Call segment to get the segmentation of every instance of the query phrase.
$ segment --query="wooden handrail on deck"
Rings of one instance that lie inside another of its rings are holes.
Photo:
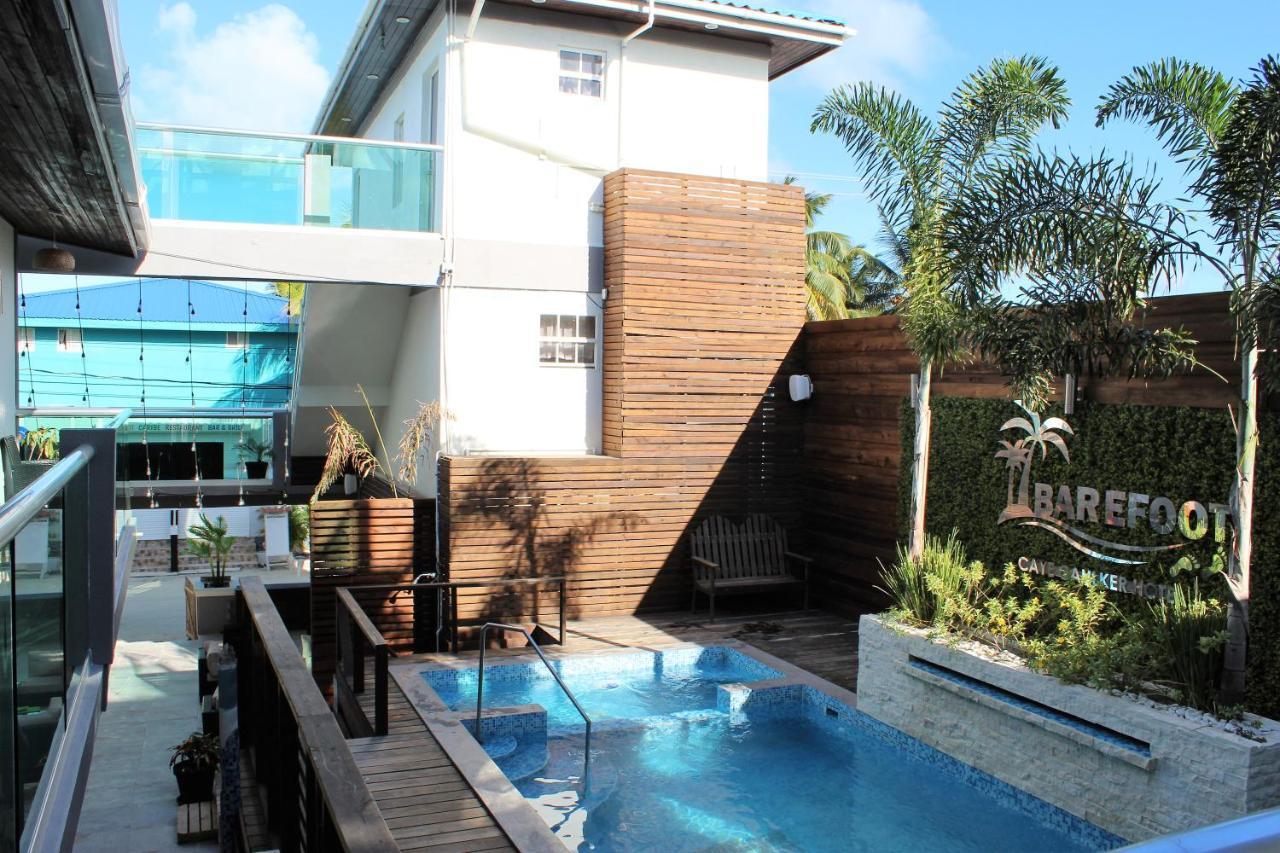
[[[381,736],[388,734],[388,672],[389,650],[388,643],[347,588],[337,588],[335,622],[337,637],[337,664],[334,677],[335,708],[353,736],[366,736],[370,734]],[[371,727],[357,699],[365,690],[365,661],[366,649],[374,652],[374,692],[375,718]]]
[[[241,631],[237,643],[239,729],[242,748],[251,750],[258,782],[265,792],[269,827],[279,836],[280,850],[345,851],[349,853],[383,853],[399,849],[365,783],[335,719],[259,577],[242,579],[237,601]]]

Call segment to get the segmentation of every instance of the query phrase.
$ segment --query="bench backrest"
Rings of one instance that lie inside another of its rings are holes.
[[[785,530],[778,522],[766,515],[756,514],[746,517],[742,524],[737,524],[723,516],[708,516],[691,534],[692,555],[717,563],[721,569],[718,577],[727,578],[765,577],[786,574],[786,565],[784,555],[787,549]]]

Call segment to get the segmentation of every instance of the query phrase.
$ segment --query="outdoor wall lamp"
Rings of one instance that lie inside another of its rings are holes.
[[[804,374],[797,374],[789,376],[789,389],[790,397],[793,402],[800,402],[805,401],[811,398],[813,394],[813,384],[810,377]]]

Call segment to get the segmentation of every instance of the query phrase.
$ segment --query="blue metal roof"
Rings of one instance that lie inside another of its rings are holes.
[[[829,16],[795,10],[771,7],[753,3],[737,2],[733,0],[710,0],[712,2],[723,5],[754,11],[785,16],[808,21],[833,24],[843,26],[847,23],[843,20]]]
[[[96,321],[119,322],[123,321],[185,325],[189,321],[196,324],[234,324],[267,325],[288,323],[287,299],[250,290],[246,293],[243,287],[198,280],[190,280],[190,304],[195,313],[191,315],[188,308],[188,279],[143,278],[140,287],[138,279],[81,287],[79,291],[79,311],[76,310],[76,293],[75,288],[27,294],[23,313],[27,319],[78,319],[90,323]],[[141,317],[138,312],[140,297],[142,308]]]

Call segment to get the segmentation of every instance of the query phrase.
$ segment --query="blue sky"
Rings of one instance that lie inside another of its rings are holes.
[[[1059,130],[1042,135],[1042,146],[1085,153],[1102,149],[1132,156],[1139,165],[1153,164],[1170,200],[1183,194],[1181,175],[1143,129],[1117,124],[1102,131],[1093,126],[1093,108],[1104,88],[1136,64],[1171,55],[1204,63],[1240,78],[1268,51],[1280,51],[1280,8],[1275,1],[1220,0],[1211,4],[1186,0],[1034,2],[914,2],[910,0],[786,0],[785,5],[838,16],[860,32],[843,49],[772,84],[770,127],[770,166],[773,179],[794,172],[807,187],[836,195],[822,226],[847,233],[856,241],[876,246],[876,216],[850,175],[848,156],[834,139],[812,136],[807,129],[813,108],[833,85],[867,79],[897,89],[930,115],[964,75],[995,57],[1039,53],[1059,65],[1074,103],[1072,119]],[[137,118],[217,126],[307,130],[363,8],[364,0],[186,0],[124,0],[119,6],[122,36],[133,79],[132,99]],[[1217,289],[1219,282],[1207,273],[1190,272],[1181,290]]]

